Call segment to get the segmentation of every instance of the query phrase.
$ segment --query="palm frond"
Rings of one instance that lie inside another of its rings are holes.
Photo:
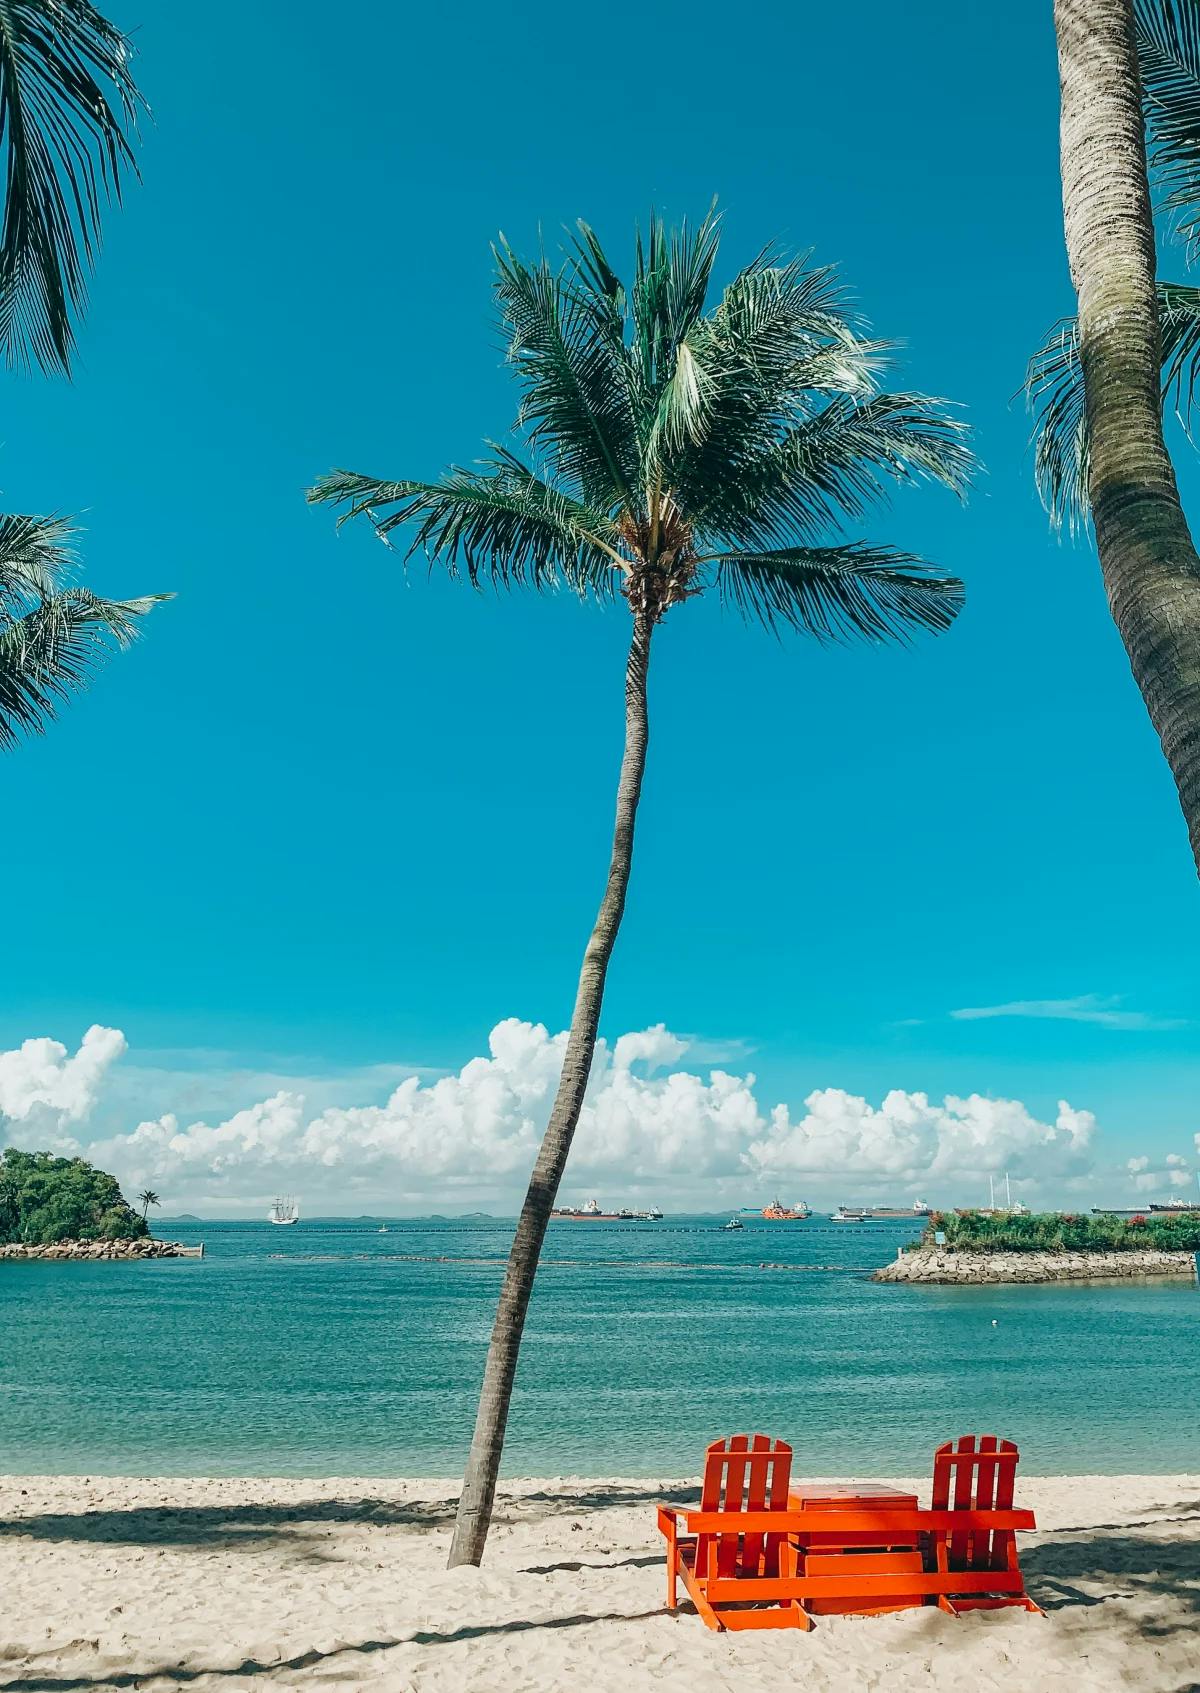
[[[1172,213],[1177,234],[1187,243],[1189,263],[1200,253],[1200,13],[1194,0],[1134,0],[1135,32],[1149,134],[1150,159],[1159,185],[1166,190],[1162,207]]]
[[[638,446],[623,348],[613,342],[594,306],[564,273],[553,271],[544,256],[533,266],[523,263],[502,240],[494,249],[497,268],[495,295],[508,341],[508,353],[524,393],[518,422],[536,451],[551,451],[559,474],[579,487],[586,501],[608,508],[629,501],[638,471]]]
[[[660,394],[673,375],[677,350],[701,319],[720,240],[720,219],[714,205],[693,233],[685,219],[677,229],[672,231],[656,213],[651,213],[645,238],[639,229],[636,236],[634,281],[630,293],[631,347],[648,392]]]
[[[822,393],[835,392],[865,396],[875,389],[877,373],[886,366],[890,344],[861,335],[832,267],[811,267],[808,254],[787,260],[768,249],[734,279],[711,314],[696,321],[678,348],[674,368],[659,394],[655,430],[666,452],[665,477],[674,486],[709,481],[713,467],[726,461],[732,448],[743,454],[757,443],[775,440],[781,427],[813,412]]]
[[[486,577],[498,585],[523,584],[549,590],[563,583],[581,595],[609,596],[617,586],[622,560],[618,549],[619,535],[606,513],[591,509],[544,481],[506,449],[495,449],[495,456],[478,470],[452,466],[441,482],[389,481],[340,470],[319,479],[307,495],[310,502],[344,507],[339,524],[365,516],[385,542],[396,528],[412,521],[414,528],[406,557],[423,550],[432,563],[439,561],[453,578],[464,572],[475,587]]]
[[[694,336],[707,367],[713,372],[713,393],[705,432],[672,457],[667,474],[685,506],[702,513],[723,507],[730,492],[745,486],[750,468],[776,459],[784,434],[812,418],[832,396],[848,396],[853,403],[863,402],[876,390],[878,375],[887,365],[890,344],[864,336],[832,268],[811,266],[806,255],[785,262],[769,249],[732,281],[717,308]]]
[[[716,379],[703,333],[703,314],[720,239],[719,216],[714,205],[693,233],[686,219],[673,231],[652,211],[645,238],[637,231],[634,280],[629,296],[629,361],[633,374],[631,386],[638,399],[643,478],[647,484],[661,482],[664,457],[687,442],[704,438]]]
[[[1077,319],[1073,316],[1058,320],[1028,363],[1025,383],[1027,406],[1034,418],[1032,435],[1035,445],[1034,475],[1039,494],[1054,527],[1074,533],[1087,519],[1089,508],[1088,489],[1090,449]]]
[[[121,601],[101,598],[78,586],[35,601],[22,616],[0,618],[0,748],[11,748],[25,734],[42,732],[56,716],[59,706],[83,688],[111,649],[128,645],[137,635],[139,620],[167,595],[159,595]]]
[[[1028,407],[1034,418],[1035,476],[1039,493],[1054,526],[1074,533],[1089,520],[1090,445],[1077,319],[1069,316],[1056,323],[1029,362],[1025,384]],[[1200,287],[1159,281],[1157,285],[1164,404],[1172,401],[1183,425],[1188,428],[1200,376]]]
[[[1200,372],[1197,361],[1200,354],[1200,287],[1159,281],[1157,285],[1160,328],[1164,402],[1172,399],[1177,414],[1186,427],[1190,424]]]
[[[23,515],[0,515],[0,617],[22,615],[31,605],[56,593],[73,574],[76,568],[74,545],[75,529],[68,519],[60,517],[39,517]]]
[[[792,539],[812,540],[847,517],[858,518],[886,499],[892,485],[926,479],[964,495],[974,464],[967,425],[952,415],[945,401],[910,393],[881,393],[861,401],[852,395],[835,395],[819,411],[754,453],[730,460],[723,476],[714,471],[708,489],[700,494],[694,523],[701,534],[720,534],[738,545],[760,548],[785,544]]]
[[[84,0],[4,0],[0,7],[0,141],[5,153],[5,201],[0,243],[0,345],[10,366],[34,361],[45,370],[69,371],[74,340],[73,321],[86,301],[87,278],[100,244],[102,203],[121,198],[123,176],[137,173],[132,143],[144,102],[131,73],[133,50],[127,38]]]
[[[832,547],[794,547],[765,552],[725,553],[715,561],[721,599],[770,628],[782,623],[826,641],[907,642],[916,631],[944,632],[964,605],[964,584],[912,555],[888,547],[853,543]]]
[[[872,385],[872,372],[890,344],[866,340],[843,287],[833,266],[812,266],[810,253],[788,259],[768,248],[730,283],[710,323],[728,366],[735,371],[753,370],[765,386],[765,399],[789,396],[808,388],[830,386],[845,392],[866,392]],[[812,382],[810,365],[815,353],[830,359],[826,382]]]

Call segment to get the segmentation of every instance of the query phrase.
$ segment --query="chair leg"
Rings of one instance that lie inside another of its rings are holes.
[[[718,1632],[723,1631],[722,1621],[704,1594],[688,1568],[684,1566],[680,1572],[687,1592],[706,1627]]]

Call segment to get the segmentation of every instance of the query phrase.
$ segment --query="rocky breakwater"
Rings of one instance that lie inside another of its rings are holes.
[[[203,1245],[192,1246],[145,1237],[136,1239],[93,1241],[66,1240],[44,1245],[13,1243],[0,1246],[0,1261],[134,1261],[180,1257],[203,1257]]]
[[[872,1278],[876,1282],[961,1285],[1011,1283],[1042,1283],[1084,1280],[1171,1277],[1197,1279],[1197,1255],[1191,1252],[1141,1249],[1109,1252],[1040,1251],[1017,1252],[923,1247],[901,1251],[894,1262],[875,1272]]]

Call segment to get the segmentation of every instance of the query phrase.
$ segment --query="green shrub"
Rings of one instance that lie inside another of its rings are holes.
[[[9,1148],[0,1153],[0,1244],[17,1243],[44,1245],[67,1239],[100,1240],[139,1238],[150,1233],[145,1218],[125,1202],[116,1179],[81,1158],[68,1159],[47,1153],[28,1153]]]
[[[1127,1220],[1112,1214],[1031,1213],[939,1212],[931,1216],[921,1244],[933,1245],[935,1233],[943,1232],[948,1247],[963,1249],[1017,1251],[1125,1251],[1138,1249],[1200,1251],[1200,1207],[1189,1211],[1152,1213]]]

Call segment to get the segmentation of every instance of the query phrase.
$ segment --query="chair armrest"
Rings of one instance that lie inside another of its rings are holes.
[[[657,1524],[658,1530],[667,1540],[669,1546],[673,1546],[677,1539],[680,1512],[676,1508],[661,1504],[657,1508]]]

